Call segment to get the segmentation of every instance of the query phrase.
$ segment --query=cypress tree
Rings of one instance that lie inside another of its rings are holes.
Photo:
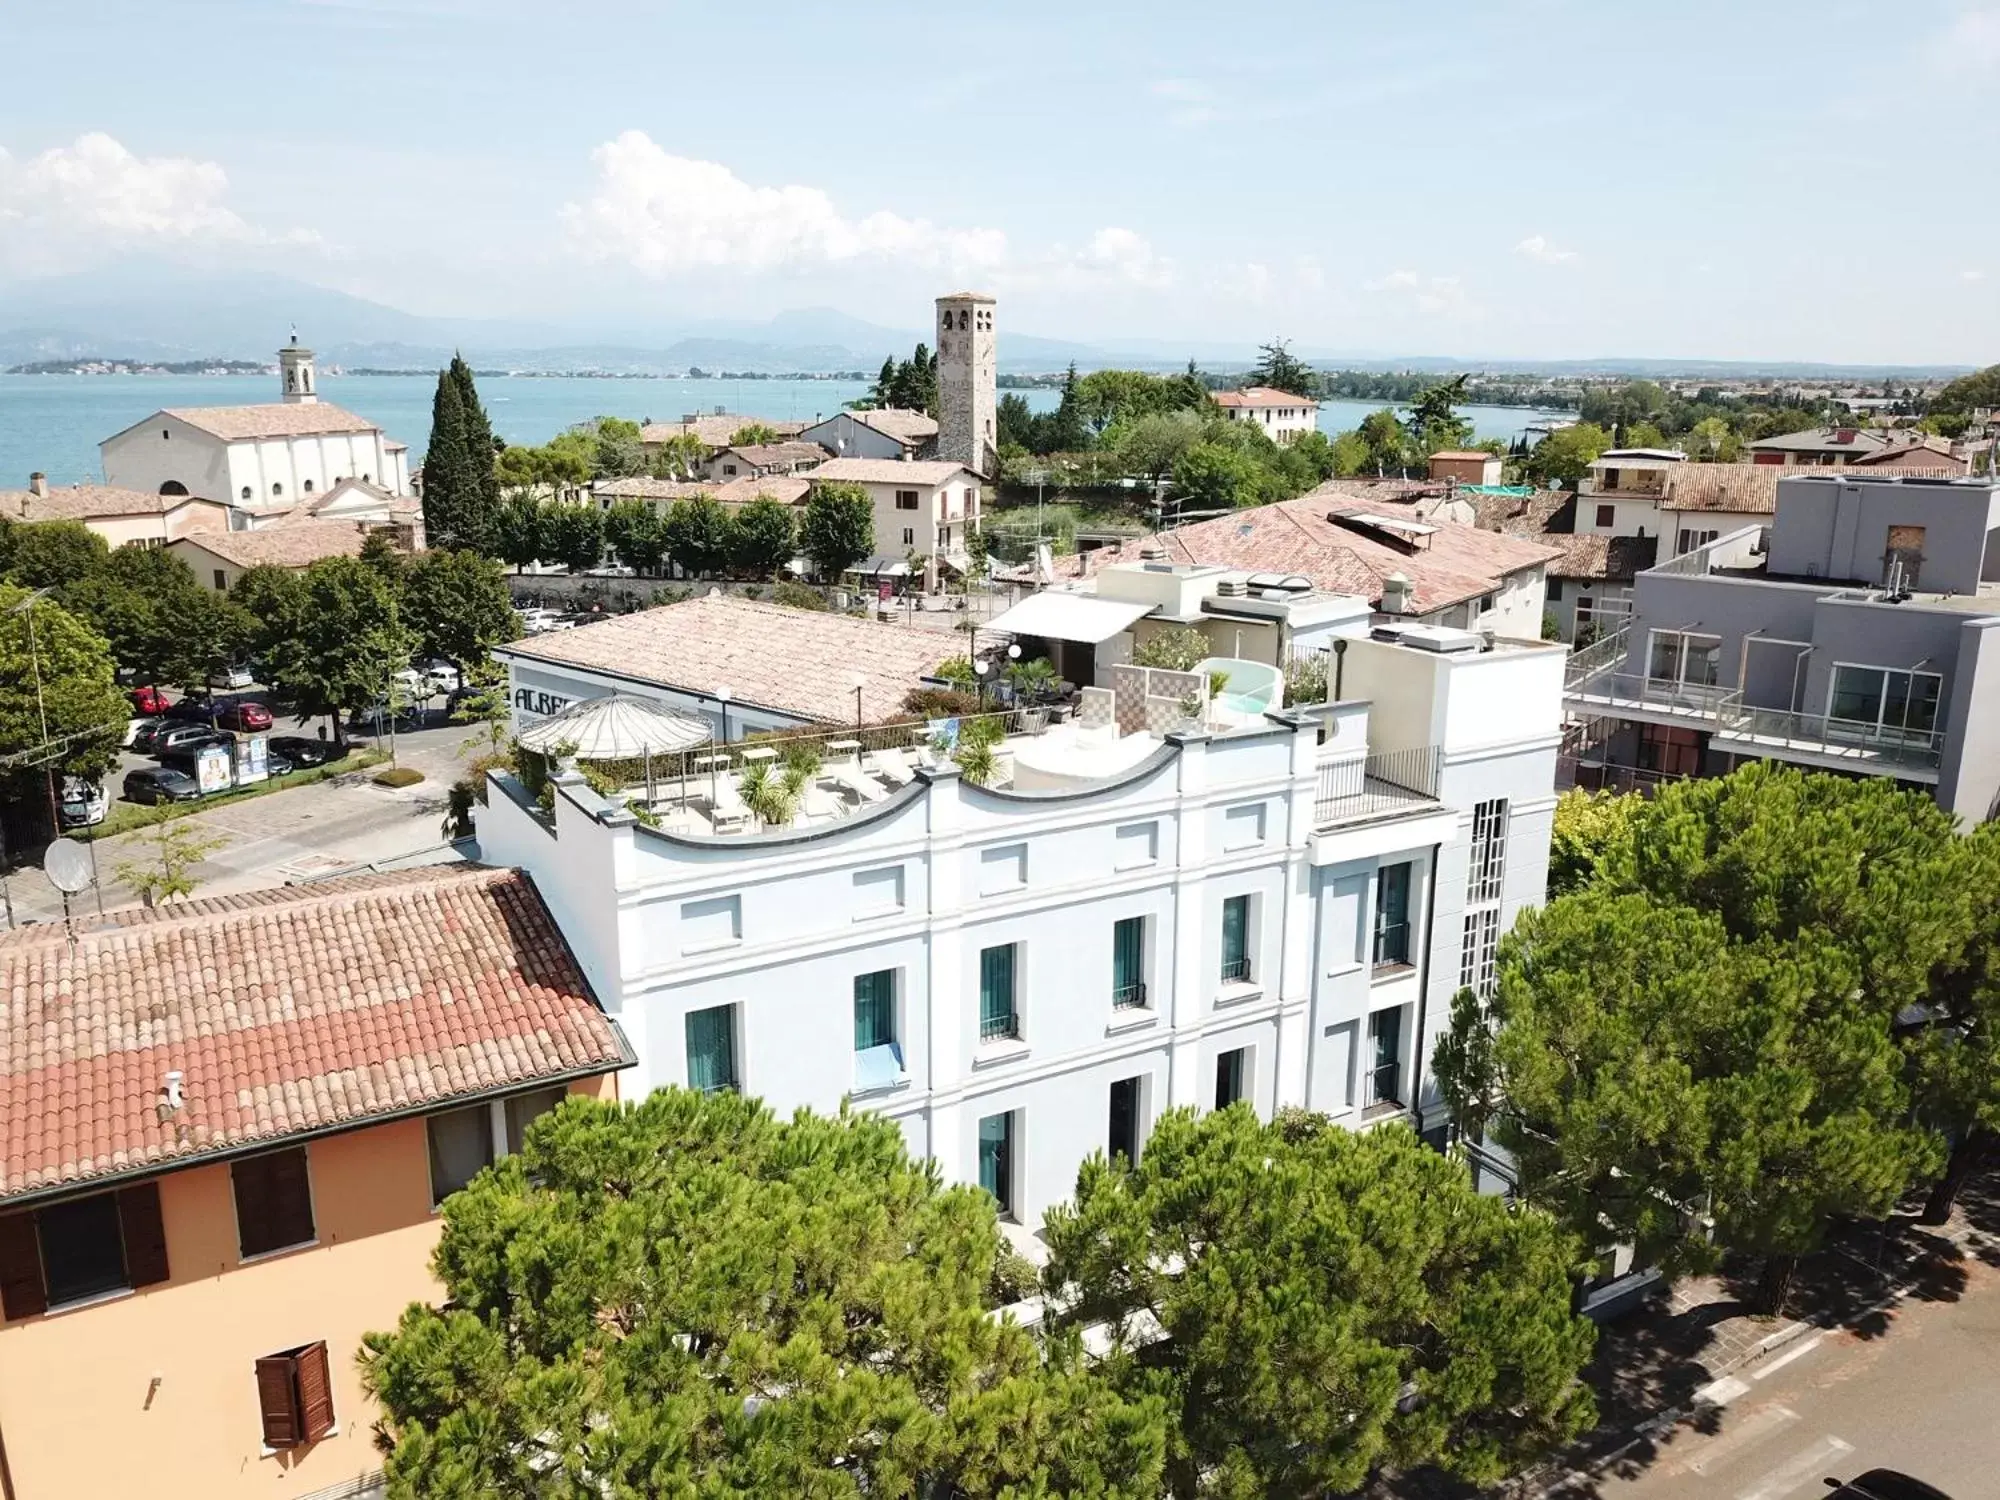
[[[476,390],[473,370],[456,352],[448,371],[457,388],[463,415],[464,444],[475,490],[466,507],[466,528],[460,544],[483,549],[491,535],[501,498],[496,462],[497,451],[490,421]]]
[[[473,472],[466,446],[465,416],[459,386],[448,371],[440,371],[434,402],[432,429],[424,463],[422,496],[427,545],[438,549],[463,546],[475,503]]]

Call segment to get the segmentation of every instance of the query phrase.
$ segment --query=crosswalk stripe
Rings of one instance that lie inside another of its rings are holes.
[[[1827,1437],[1760,1477],[1755,1487],[1738,1492],[1736,1500],[1780,1500],[1810,1480],[1817,1484],[1827,1466],[1843,1455],[1853,1451],[1852,1445],[1834,1437]]]
[[[1695,1473],[1706,1475],[1736,1456],[1741,1451],[1790,1423],[1799,1420],[1797,1413],[1782,1405],[1771,1405],[1753,1412],[1702,1448],[1701,1453],[1686,1465]]]
[[[1826,1337],[1822,1334],[1804,1342],[1789,1350],[1753,1372],[1752,1376],[1753,1380],[1762,1381],[1790,1363],[1812,1352]]]

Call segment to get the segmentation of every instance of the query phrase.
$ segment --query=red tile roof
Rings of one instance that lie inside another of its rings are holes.
[[[1494,591],[1506,575],[1556,557],[1554,547],[1442,520],[1408,552],[1333,518],[1404,512],[1335,495],[1317,495],[1247,509],[1082,554],[1080,569],[1090,573],[1111,562],[1140,562],[1146,549],[1159,544],[1175,562],[1307,576],[1321,592],[1352,595],[1377,604],[1388,575],[1400,572],[1412,582],[1415,612],[1424,614]]]
[[[53,924],[0,935],[0,1200],[336,1129],[469,1096],[621,1068],[633,1060],[627,1043],[603,1011],[529,878],[516,871],[445,865],[124,912],[78,923],[74,944]],[[184,1073],[182,1109],[161,1119],[165,1076]]]
[[[1317,408],[1317,402],[1311,397],[1290,393],[1276,388],[1253,386],[1234,391],[1222,391],[1214,393],[1213,398],[1217,404],[1227,408],[1299,407]]]

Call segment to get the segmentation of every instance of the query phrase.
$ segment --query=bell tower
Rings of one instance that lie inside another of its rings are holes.
[[[996,367],[995,298],[977,292],[963,292],[937,298],[937,348],[940,416],[937,450],[939,457],[960,463],[984,477],[993,478],[998,473]]]
[[[287,403],[317,403],[313,350],[299,346],[297,334],[294,327],[289,343],[278,351],[283,400]]]

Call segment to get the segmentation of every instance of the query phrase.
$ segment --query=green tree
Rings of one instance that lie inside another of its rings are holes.
[[[775,428],[765,422],[752,422],[736,430],[730,438],[730,446],[739,447],[774,444],[780,441],[780,435]]]
[[[1218,511],[1254,504],[1260,499],[1258,464],[1241,451],[1216,441],[1205,441],[1188,448],[1173,465],[1172,493],[1177,516],[1193,511]]]
[[[1633,819],[1644,799],[1634,795],[1577,788],[1564,793],[1557,801],[1553,822],[1547,895],[1552,899],[1586,887],[1609,861],[1615,847],[1621,856],[1632,835]]]
[[[1525,472],[1538,483],[1554,482],[1565,488],[1574,488],[1589,470],[1589,466],[1610,444],[1610,437],[1602,428],[1587,422],[1580,422],[1546,435],[1531,450],[1524,464]]]
[[[115,683],[113,659],[104,637],[47,596],[29,603],[30,591],[0,582],[0,758],[36,751],[20,762],[0,766],[0,801],[39,809],[45,806],[45,765],[56,775],[100,776],[116,764],[118,747],[131,709]]]
[[[1928,1024],[1912,1039],[1919,1072],[1915,1091],[1923,1118],[1946,1136],[1951,1148],[1943,1173],[1934,1185],[1922,1214],[1923,1223],[1943,1223],[1949,1216],[1958,1192],[2000,1131],[2000,823],[1988,822],[1960,841],[1954,884],[1971,905],[1968,937],[1958,953],[1932,970],[1927,1000]]]
[[[983,1297],[1002,1249],[991,1200],[974,1187],[942,1188],[935,1168],[910,1161],[899,1126],[872,1114],[778,1118],[738,1093],[667,1089],[622,1107],[573,1098],[530,1128],[521,1153],[503,1158],[446,1201],[434,1268],[450,1301],[407,1309],[396,1329],[364,1339],[363,1380],[382,1408],[389,1493],[398,1500],[593,1500],[606,1495],[966,1497],[1069,1495],[1145,1500],[1158,1493],[1165,1424],[1157,1398],[1119,1395],[1082,1360],[1072,1339],[1044,1351],[1026,1329],[988,1317]]]
[[[228,599],[242,625],[241,648],[245,656],[269,658],[280,642],[294,633],[305,596],[304,578],[299,572],[271,564],[259,564],[243,571],[228,590]]]
[[[1116,451],[1120,462],[1130,472],[1156,483],[1173,472],[1177,464],[1204,437],[1204,423],[1192,410],[1148,414],[1129,424],[1118,435]]]
[[[571,431],[574,435],[588,439],[590,451],[590,478],[606,478],[638,476],[647,472],[649,460],[641,440],[641,429],[638,423],[611,416],[599,416]]]
[[[82,523],[70,519],[16,524],[10,528],[9,579],[28,588],[67,587],[102,570],[111,552],[104,540]]]
[[[336,742],[345,745],[344,714],[359,711],[386,697],[393,673],[409,664],[417,641],[403,624],[396,590],[379,573],[356,558],[322,558],[305,570],[296,612],[287,635],[271,643],[270,665],[302,716],[328,715],[333,720]]]
[[[162,548],[123,547],[111,553],[96,570],[59,590],[65,607],[88,622],[109,641],[115,661],[144,683],[194,687],[239,650],[244,629],[223,597],[202,586],[186,564]]]
[[[521,630],[500,563],[471,550],[445,551],[431,550],[414,557],[403,571],[401,591],[403,622],[414,635],[419,653],[449,661],[464,675],[487,660],[492,647],[520,638]]]
[[[1078,451],[1088,446],[1089,434],[1083,411],[1083,401],[1076,364],[1072,361],[1066,371],[1058,404],[1046,433],[1048,448],[1035,451],[1065,453]]]
[[[448,548],[479,544],[479,472],[468,444],[467,422],[461,387],[448,369],[439,372],[434,398],[432,428],[423,466],[421,496],[427,545]]]
[[[393,531],[384,527],[370,529],[364,540],[359,556],[362,562],[377,571],[393,589],[400,584],[409,556],[398,544]]]
[[[1133,661],[1136,665],[1176,671],[1190,671],[1201,661],[1215,654],[1208,639],[1197,627],[1173,625],[1156,630],[1133,653]]]
[[[730,531],[730,565],[747,575],[762,578],[776,576],[792,561],[797,549],[796,526],[792,508],[769,496],[760,494],[736,511]]]
[[[1306,396],[1316,396],[1321,382],[1317,372],[1289,352],[1289,341],[1281,338],[1259,346],[1259,360],[1249,373],[1248,383]]]
[[[1324,433],[1315,430],[1299,434],[1280,454],[1280,460],[1296,481],[1300,490],[1310,488],[1334,476],[1338,468],[1333,444]]]
[[[604,534],[606,544],[619,561],[639,572],[652,572],[660,567],[666,552],[664,518],[651,502],[637,498],[616,501],[604,515]]]
[[[2000,363],[1955,379],[1943,387],[1929,402],[1928,409],[1932,412],[1968,413],[1975,408],[2000,408]]]
[[[113,878],[133,891],[147,908],[176,897],[190,896],[197,887],[193,872],[207,855],[222,847],[226,841],[221,835],[206,833],[192,822],[179,820],[158,825],[135,841],[136,858],[117,863]]]
[[[604,551],[604,516],[597,504],[587,501],[549,501],[541,506],[538,527],[542,560],[560,563],[573,572],[599,567]]]
[[[496,459],[502,445],[495,440],[490,421],[477,392],[473,369],[457,352],[447,370],[457,389],[463,422],[462,432],[470,480],[464,511],[465,536],[460,543],[483,550],[491,547],[491,534],[500,501],[500,483]]]
[[[1381,476],[1400,474],[1410,466],[1415,446],[1411,435],[1392,409],[1384,408],[1365,417],[1356,432],[1368,451],[1361,472]]]
[[[1724,779],[1677,783],[1633,811],[1630,836],[1609,841],[1593,880],[1523,919],[1503,944],[1490,1017],[1462,995],[1436,1069],[1462,1125],[1477,1130],[1491,1115],[1499,1141],[1517,1156],[1522,1197],[1549,1208],[1583,1236],[1633,1243],[1642,1258],[1675,1270],[1710,1264],[1717,1246],[1763,1257],[1766,1300],[1781,1309],[1797,1257],[1816,1248],[1833,1217],[1880,1215],[1942,1159],[1935,1135],[1913,1118],[1908,1068],[1891,1023],[1939,965],[1961,953],[1972,923],[1968,898],[1956,885],[1953,822],[1929,798],[1877,780],[1852,781],[1756,763]]]
[[[1620,435],[1619,447],[1629,449],[1664,449],[1670,446],[1670,440],[1656,423],[1649,421],[1640,421]]]
[[[730,518],[720,503],[706,493],[675,500],[666,515],[662,531],[662,542],[667,556],[689,576],[705,577],[718,571],[727,563],[730,553]]]
[[[1481,1485],[1505,1477],[1584,1429],[1594,1416],[1591,1394],[1576,1378],[1592,1347],[1593,1328],[1570,1311],[1575,1245],[1551,1218],[1478,1194],[1461,1164],[1426,1148],[1406,1127],[1358,1133],[1306,1115],[1261,1124],[1245,1105],[1201,1116],[1179,1109],[1161,1117],[1136,1168],[1094,1154],[1081,1169],[1075,1203],[1052,1209],[1043,1228],[1051,1256],[1042,1278],[1056,1332],[1102,1327],[1109,1346],[1102,1373],[1128,1400],[1165,1399],[1170,1433],[1164,1492],[1178,1499],[1347,1494],[1376,1473],[1430,1464]]]
[[[1470,422],[1458,416],[1456,408],[1463,400],[1468,377],[1460,375],[1426,387],[1413,402],[1407,425],[1415,457],[1428,458],[1430,454],[1443,450],[1461,448],[1471,440],[1473,429]]]
[[[829,583],[837,584],[847,569],[871,556],[875,548],[873,504],[866,490],[855,484],[817,483],[811,487],[799,525],[799,546]]]
[[[650,459],[649,472],[656,478],[685,481],[694,479],[708,456],[708,446],[693,432],[680,432],[666,439],[655,447]]]
[[[1341,477],[1356,477],[1372,471],[1373,453],[1367,440],[1357,431],[1339,433],[1331,443],[1331,455],[1334,475]]]
[[[516,490],[509,494],[497,511],[491,541],[494,555],[517,571],[539,560],[544,547],[542,531],[543,507],[533,494],[525,490]]]

